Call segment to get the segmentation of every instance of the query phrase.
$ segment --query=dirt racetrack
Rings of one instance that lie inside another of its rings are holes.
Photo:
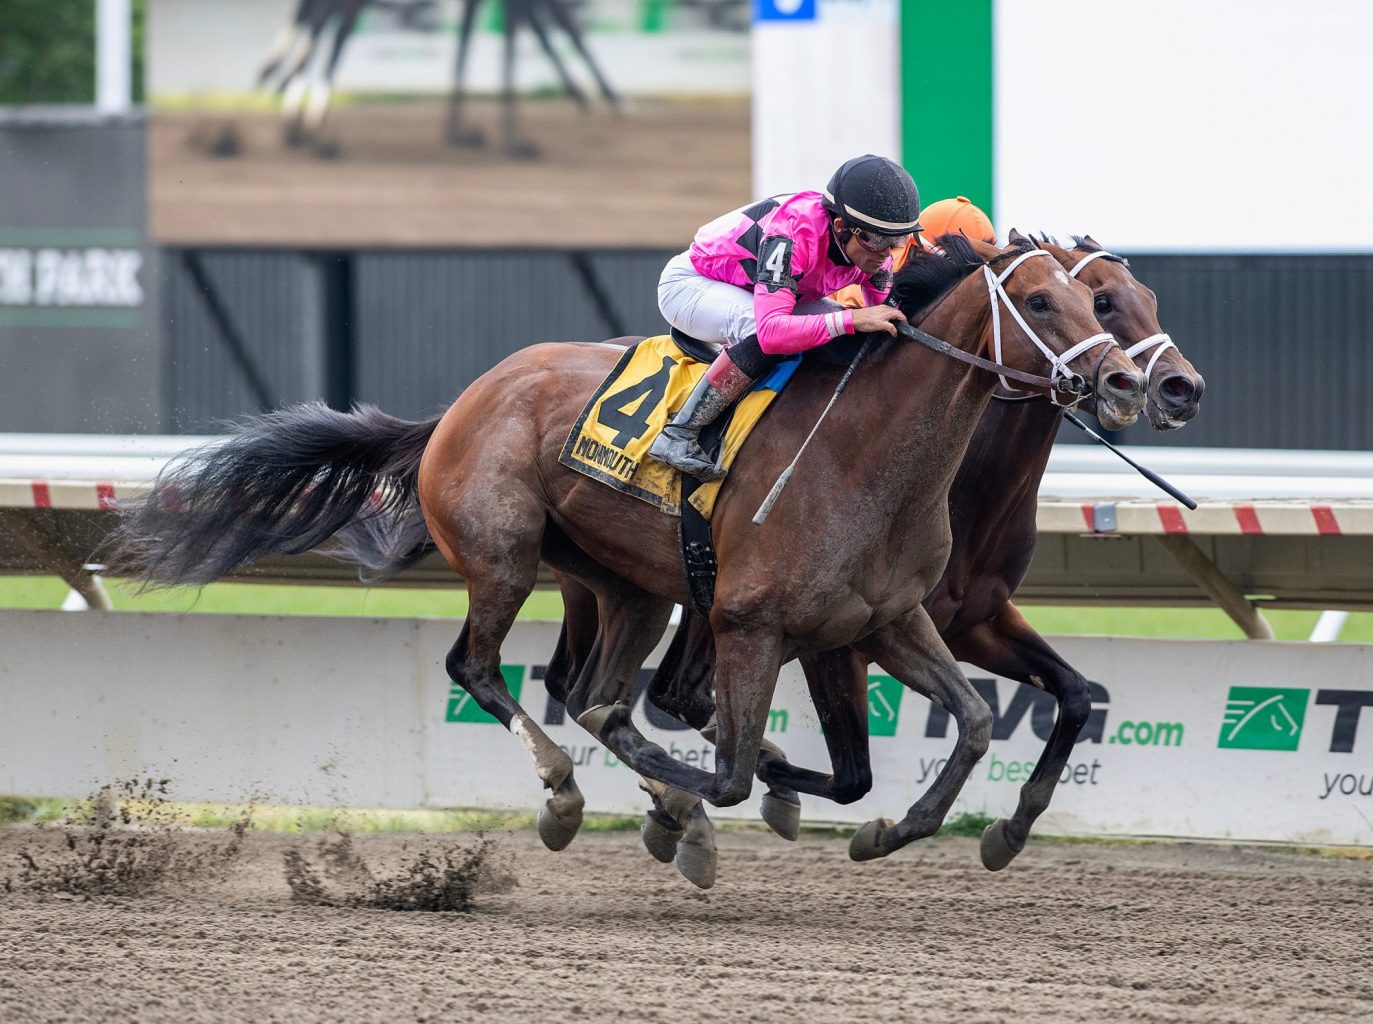
[[[404,913],[294,903],[282,869],[286,852],[318,849],[320,836],[250,834],[222,879],[132,896],[75,897],[60,892],[0,891],[0,1020],[17,1022],[482,1021],[539,1024],[556,1021],[1043,1021],[1352,1022],[1373,1020],[1373,863],[1263,850],[1194,846],[1036,843],[1006,872],[992,876],[979,867],[974,839],[937,839],[880,862],[849,863],[843,839],[805,837],[794,845],[757,832],[722,832],[719,885],[703,894],[645,854],[633,832],[582,835],[564,854],[547,853],[528,832],[496,835],[497,860],[519,880],[515,889],[481,897],[472,913]],[[41,864],[61,854],[61,829],[0,828],[0,877],[12,875],[22,848]],[[354,849],[374,870],[401,862],[416,842],[470,844],[471,837],[433,837],[357,836]],[[214,842],[203,834],[179,837],[183,844]]]

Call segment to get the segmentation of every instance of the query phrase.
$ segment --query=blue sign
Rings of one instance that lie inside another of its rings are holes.
[[[818,0],[754,0],[754,22],[768,22],[785,21],[792,22],[815,21],[817,17],[817,8]]]

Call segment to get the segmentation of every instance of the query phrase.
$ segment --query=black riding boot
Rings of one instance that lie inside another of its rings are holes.
[[[649,451],[651,457],[705,482],[721,479],[727,472],[701,448],[698,435],[740,396],[753,382],[730,357],[728,350],[723,350],[696,386],[683,406],[655,440]]]

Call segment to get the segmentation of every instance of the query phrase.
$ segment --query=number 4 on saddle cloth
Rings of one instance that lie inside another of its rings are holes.
[[[690,351],[667,334],[642,340],[627,350],[600,386],[575,422],[559,459],[563,465],[660,508],[666,515],[681,516],[682,479],[678,471],[648,456],[651,443],[688,398],[716,351],[702,344],[700,352]],[[721,453],[721,464],[728,470],[749,433],[800,364],[799,355],[781,362],[700,435],[701,446],[712,456]],[[722,480],[699,485],[687,500],[705,519],[710,520]]]

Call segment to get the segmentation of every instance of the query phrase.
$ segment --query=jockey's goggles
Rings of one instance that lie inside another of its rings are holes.
[[[879,253],[886,252],[903,245],[910,239],[911,234],[907,233],[896,235],[880,234],[859,228],[851,228],[850,232],[863,248],[873,253]]]

